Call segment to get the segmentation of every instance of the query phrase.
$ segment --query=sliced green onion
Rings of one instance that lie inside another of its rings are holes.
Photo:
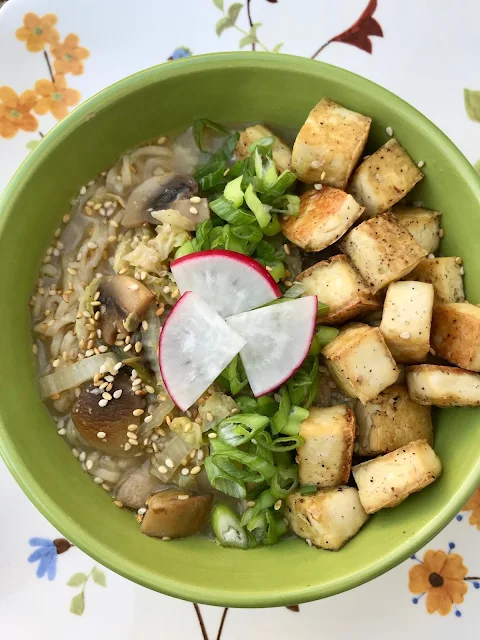
[[[306,291],[306,287],[302,284],[298,282],[296,282],[288,289],[284,292],[283,296],[284,298],[295,299],[303,295]]]
[[[330,308],[329,305],[326,304],[322,302],[318,301],[317,312],[317,317],[323,315],[328,312]]]
[[[251,524],[258,515],[265,510],[271,507],[276,503],[276,499],[269,488],[260,494],[255,501],[255,505],[251,508],[246,510],[242,516],[241,521],[242,526],[247,525],[248,530],[251,530]]]
[[[261,474],[264,479],[267,480],[273,476],[276,470],[275,466],[273,464],[257,455],[240,450],[225,444],[218,439],[216,439],[211,441],[211,457],[214,463],[217,456],[221,456],[240,463],[257,473]]]
[[[263,239],[263,233],[256,222],[251,224],[245,225],[232,226],[231,232],[238,238],[250,242],[257,243]]]
[[[247,245],[247,241],[242,240],[236,237],[232,232],[232,228],[230,224],[227,224],[222,227],[223,244],[226,249],[240,253],[244,254],[248,254]]]
[[[269,267],[268,270],[269,272],[276,282],[278,282],[284,278],[286,274],[285,267],[284,263],[280,261],[276,261],[265,265]]]
[[[256,140],[249,146],[248,151],[251,155],[254,152],[257,147],[268,147],[273,145],[276,139],[275,137],[271,136],[265,136]]]
[[[233,204],[237,208],[241,206],[244,199],[244,195],[243,191],[241,187],[243,176],[239,176],[239,177],[235,179],[230,181],[226,186],[224,190],[224,197]]]
[[[216,161],[204,168],[203,171],[209,170],[203,175],[196,174],[195,177],[199,185],[200,191],[207,191],[220,183],[224,180],[224,174],[227,168],[227,164],[226,161]]]
[[[265,513],[266,526],[266,530],[261,543],[266,546],[270,546],[276,544],[279,540],[287,531],[287,525],[284,518],[281,516],[275,516],[271,510],[267,510]]]
[[[282,215],[293,216],[299,216],[300,200],[299,196],[291,194],[287,194],[282,196],[274,201],[272,211],[278,213]]]
[[[266,205],[263,205],[259,198],[255,193],[252,186],[249,184],[246,190],[244,195],[246,204],[254,214],[257,220],[259,225],[262,229],[267,226],[271,219],[270,213],[267,210]],[[219,214],[215,210],[215,213]],[[212,207],[212,204],[209,205]]]
[[[195,252],[194,246],[193,245],[191,241],[186,241],[178,248],[174,255],[175,260],[176,259]]]
[[[271,445],[271,450],[274,452],[292,451],[290,450],[296,449],[304,444],[304,438],[300,436],[287,436],[283,437],[274,438]]]
[[[284,499],[298,486],[299,480],[299,475],[298,466],[292,466],[288,468],[278,467],[276,474],[272,477],[270,489],[273,496],[277,499]]]
[[[206,220],[196,226],[196,237],[192,241],[192,246],[194,247],[194,251],[199,251],[211,248],[210,247],[209,240],[209,234],[213,227],[211,220]]]
[[[275,414],[272,419],[272,429],[273,433],[278,434],[286,425],[290,414],[291,406],[291,402],[289,393],[286,387],[282,386],[279,393],[281,397],[278,410]]]
[[[242,412],[248,413],[252,413],[256,412],[257,405],[257,401],[255,399],[248,396],[240,396],[235,399],[236,404],[241,408]]]
[[[262,199],[268,203],[272,203],[276,200],[283,195],[286,190],[293,185],[297,178],[296,174],[286,169],[271,186],[264,193]],[[286,202],[288,208],[288,199]]]
[[[216,504],[212,512],[211,517],[212,527],[216,540],[221,546],[234,548],[245,549],[249,548],[249,536],[242,526],[239,516],[227,506],[223,504]]]
[[[224,370],[221,375],[228,380],[229,389],[232,396],[236,395],[249,383],[245,373],[241,360],[237,354]]]
[[[326,326],[322,326],[315,334],[310,348],[309,355],[317,355],[321,352],[322,348],[326,346],[330,342],[338,335],[339,331],[337,328],[333,327]]]
[[[240,414],[226,418],[221,421],[217,427],[217,433],[220,440],[230,446],[237,447],[249,442],[257,433],[265,428],[269,423],[269,418],[267,417],[255,414]]]
[[[247,494],[245,486],[243,482],[237,479],[215,464],[211,456],[210,456],[205,459],[204,467],[209,481],[213,488],[221,492],[236,498],[245,499]]]
[[[266,416],[270,418],[274,416],[278,409],[278,404],[274,399],[269,396],[262,396],[257,400],[257,404],[256,413]]]
[[[192,125],[193,133],[197,146],[200,151],[205,151],[205,148],[203,146],[203,136],[206,129],[210,129],[217,132],[227,134],[230,132],[224,126],[211,120],[204,118],[199,118],[194,120]]]
[[[296,436],[299,434],[300,426],[301,422],[307,419],[309,415],[309,411],[306,409],[297,406],[293,406],[290,411],[287,421],[285,425],[280,432],[286,435],[292,436]]]
[[[251,213],[236,207],[228,200],[223,196],[221,196],[209,203],[210,209],[218,216],[225,221],[234,225],[238,225],[251,224],[255,222],[255,217]]]
[[[263,232],[266,236],[274,236],[281,232],[281,225],[278,219],[277,214],[273,214],[270,222],[264,227]]]
[[[317,492],[317,485],[304,485],[300,487],[299,492],[302,495],[309,495]]]

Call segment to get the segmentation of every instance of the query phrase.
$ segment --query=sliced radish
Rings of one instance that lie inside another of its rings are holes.
[[[251,258],[239,253],[227,250],[208,250],[187,255],[172,262],[170,266],[180,292],[193,291],[202,297],[209,305],[223,317],[229,316],[256,308],[277,298],[281,295],[277,284],[265,268]]]
[[[187,292],[180,299],[174,307],[166,321],[160,334],[159,349],[159,362],[162,378],[167,391],[177,406],[183,411],[189,408],[213,382],[245,344],[245,340],[231,329],[228,324],[195,293]]]
[[[317,296],[310,296],[269,306],[232,316],[226,319],[231,328],[246,340],[246,344],[239,353],[253,393],[257,397],[273,391],[295,373],[307,356],[314,334],[317,312]]]

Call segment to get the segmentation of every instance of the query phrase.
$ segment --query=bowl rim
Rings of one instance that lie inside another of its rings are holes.
[[[135,562],[127,560],[104,545],[100,546],[95,537],[86,532],[80,524],[71,519],[57,506],[55,501],[32,476],[17,452],[14,442],[7,433],[0,405],[0,453],[16,482],[34,505],[54,527],[92,558],[119,574],[137,583],[165,594],[193,602],[230,607],[255,607],[276,606],[307,602],[337,594],[363,584],[398,565],[427,543],[448,524],[475,490],[480,480],[480,457],[460,488],[427,524],[395,549],[390,555],[349,576],[339,578],[326,585],[307,585],[294,591],[284,588],[261,593],[227,592],[223,589],[206,587],[194,587],[180,577],[173,579],[157,574],[153,577]],[[480,179],[469,161],[447,136],[425,116],[401,98],[377,84],[354,73],[326,63],[298,56],[258,52],[217,52],[171,61],[145,69],[120,80],[87,99],[49,132],[38,147],[31,152],[17,170],[0,197],[0,236],[8,218],[14,214],[13,207],[15,192],[22,189],[29,176],[49,153],[61,142],[86,118],[96,111],[121,99],[125,95],[156,82],[176,76],[187,76],[198,71],[216,70],[220,67],[244,68],[255,64],[278,70],[288,68],[299,73],[332,79],[354,88],[355,93],[366,94],[388,102],[410,126],[421,128],[427,136],[434,139],[438,150],[456,163],[464,181],[476,196],[480,205]]]

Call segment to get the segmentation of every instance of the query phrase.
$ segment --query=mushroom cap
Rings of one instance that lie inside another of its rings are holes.
[[[147,510],[143,518],[140,531],[148,536],[176,538],[189,536],[199,532],[208,519],[213,502],[212,494],[204,495],[195,494],[191,491],[176,488],[159,491],[149,496],[146,502]],[[186,500],[178,496],[189,496]]]

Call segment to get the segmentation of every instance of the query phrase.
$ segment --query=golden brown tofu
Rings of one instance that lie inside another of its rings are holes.
[[[364,404],[376,397],[383,390],[396,382],[399,374],[399,370],[385,343],[381,333],[378,328],[358,323],[354,323],[343,328],[338,335],[322,351],[328,369],[337,384],[347,396],[357,398]]]
[[[400,279],[412,270],[427,253],[395,219],[391,214],[387,213],[365,221],[350,231],[340,243],[340,247],[375,294],[392,282]]]
[[[368,518],[360,502],[357,489],[346,486],[323,489],[312,495],[303,495],[299,492],[291,494],[287,497],[285,515],[294,533],[300,537],[305,539],[315,546],[320,548],[334,551],[339,549],[359,531]]]
[[[423,174],[412,161],[406,152],[395,139],[391,138],[379,149],[360,164],[353,176],[349,187],[349,191],[359,203],[365,207],[364,217],[372,217],[386,211],[400,200],[423,178]]]
[[[290,169],[292,153],[290,148],[287,143],[277,136],[269,129],[262,125],[255,125],[247,128],[241,132],[235,151],[238,158],[243,159],[250,155],[249,148],[251,144],[264,137],[274,137],[275,141],[272,146],[272,157],[279,172]]]
[[[422,259],[409,275],[409,279],[433,284],[436,300],[440,302],[461,302],[465,301],[465,297],[463,281],[463,267],[457,261],[455,257],[442,257],[438,258],[426,258]]]
[[[355,444],[355,452],[363,456],[375,456],[393,451],[413,441],[423,439],[433,446],[433,436],[431,414],[431,408],[417,404],[411,400],[406,386],[402,384],[394,384],[365,405],[357,402],[355,408],[355,412],[357,423],[357,434]]]
[[[315,485],[321,488],[335,486],[347,483],[350,475],[356,427],[355,422],[355,416],[351,408],[345,405],[337,405],[332,407],[324,408],[314,407],[310,408],[309,417],[300,424],[300,434],[306,442],[297,450],[297,460],[299,467],[300,484]]]
[[[440,460],[430,445],[424,440],[417,440],[384,455],[362,463],[353,467],[353,475],[358,488],[360,501],[366,513],[371,514],[383,508],[397,506],[411,494],[421,490],[430,484],[440,475],[442,468]]]
[[[319,321],[323,324],[341,324],[360,314],[367,313],[380,309],[382,304],[381,298],[374,296],[344,255],[338,255],[316,264],[302,272],[296,279],[306,287],[305,295],[316,295],[319,301],[329,305],[329,311],[320,317]]]
[[[292,159],[292,166],[301,181],[308,183],[320,183],[337,188],[344,189],[352,172],[358,161],[367,141],[371,122],[371,118],[349,110],[325,97],[313,109],[298,134],[293,148]]]
[[[480,406],[480,375],[454,367],[424,364],[408,367],[406,377],[409,394],[413,401],[423,405],[432,405],[440,407],[465,406]]]
[[[440,242],[440,222],[441,216],[440,212],[418,207],[401,205],[397,205],[393,208],[392,212],[398,223],[405,227],[418,243],[424,248],[427,253],[435,253],[438,249]]]
[[[432,332],[431,336],[432,346],[436,355],[464,369],[480,372],[480,307],[466,302],[462,303],[436,304],[433,311]]]
[[[379,328],[392,355],[397,362],[408,363],[420,363],[425,362],[430,346],[430,333],[434,295],[432,284],[410,281],[400,281],[389,285],[385,300],[382,319]]]
[[[324,187],[320,190],[311,189],[302,194],[300,198],[300,208],[298,217],[289,216],[286,220],[282,220],[282,232],[289,240],[306,251],[320,251],[338,240],[353,224],[360,216],[363,210],[351,196],[340,190],[330,187]]]

